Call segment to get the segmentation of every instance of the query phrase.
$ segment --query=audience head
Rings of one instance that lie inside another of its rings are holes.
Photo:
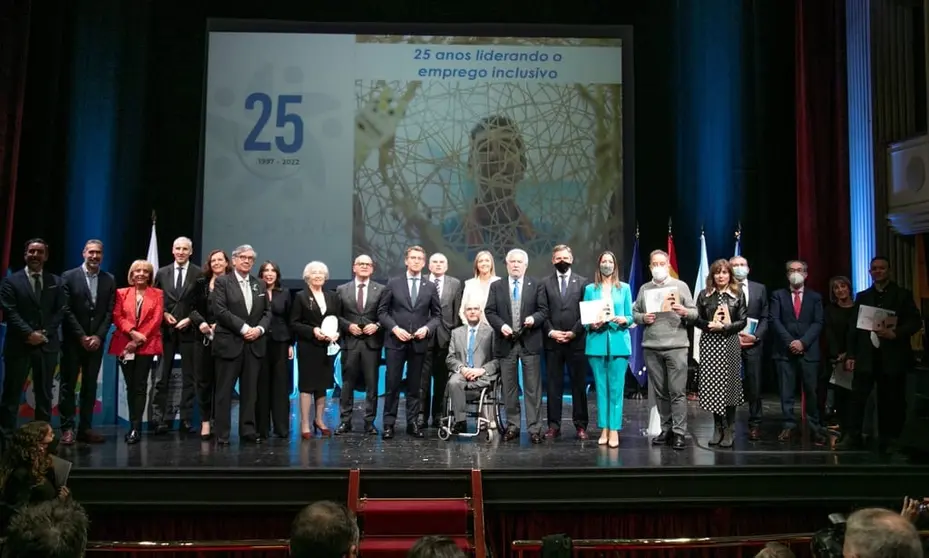
[[[484,276],[485,277],[492,277],[495,273],[495,262],[492,253],[486,250],[482,250],[476,254],[474,262],[474,277],[477,278]]]
[[[845,558],[922,558],[923,552],[920,537],[913,524],[897,513],[885,509],[867,508],[855,512],[847,519],[843,551]]]
[[[769,542],[755,556],[755,558],[795,558],[795,555],[790,548],[780,543],[774,542]]]
[[[353,513],[344,506],[330,501],[321,501],[309,505],[299,512],[292,524],[290,542],[290,554],[292,558],[353,558],[357,556],[360,533]]]
[[[55,499],[26,507],[13,516],[7,531],[7,538],[3,548],[3,558],[83,558],[86,549],[89,521],[88,515],[80,505],[70,500]]]
[[[35,485],[43,482],[46,472],[51,466],[51,460],[48,449],[50,444],[54,443],[54,434],[50,424],[43,421],[33,421],[22,426],[13,433],[9,445],[0,458],[0,487],[4,486],[9,475],[17,469],[25,469],[29,471]]]
[[[425,536],[418,540],[409,551],[406,558],[466,558],[465,554],[452,539],[440,536]]]

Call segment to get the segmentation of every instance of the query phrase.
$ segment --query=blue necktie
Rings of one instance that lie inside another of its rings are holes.
[[[512,294],[514,302],[515,301],[519,301],[519,281],[518,279],[513,281],[513,290]]]
[[[415,305],[418,295],[419,278],[410,278],[411,284],[411,302]]]
[[[467,366],[471,369],[473,366],[473,360],[474,348],[476,332],[476,328],[472,327],[471,326],[468,340],[467,353]]]

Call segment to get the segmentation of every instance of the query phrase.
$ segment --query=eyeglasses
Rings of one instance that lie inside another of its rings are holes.
[[[372,267],[374,263],[360,262],[359,263],[355,263],[356,266],[361,267]]]

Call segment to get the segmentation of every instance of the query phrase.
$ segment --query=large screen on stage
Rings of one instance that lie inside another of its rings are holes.
[[[591,275],[598,251],[609,248],[622,257],[624,213],[627,218],[631,175],[623,160],[629,149],[628,39],[620,29],[586,38],[577,30],[551,29],[543,36],[493,36],[466,28],[421,35],[349,33],[347,29],[308,32],[293,27],[256,22],[212,21],[209,27],[200,224],[202,252],[250,243],[260,258],[278,262],[286,279],[300,279],[305,263],[317,259],[327,264],[332,278],[350,278],[353,255],[366,252],[376,260],[380,276],[403,270],[404,249],[414,243],[447,256],[452,274],[470,277],[476,252],[489,249],[495,256],[499,275],[506,250],[520,247],[529,253],[530,273],[549,272],[552,246],[565,243],[573,247],[576,263]]]

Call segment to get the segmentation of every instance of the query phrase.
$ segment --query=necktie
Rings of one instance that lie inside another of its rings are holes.
[[[562,297],[564,297],[566,293],[567,281],[566,283],[567,277],[566,275],[561,275],[560,278],[560,290]]]
[[[416,302],[418,297],[419,283],[419,279],[414,277],[410,278],[411,284],[411,301],[414,305]]]
[[[364,309],[364,294],[365,284],[359,284],[357,290],[356,302],[357,312],[362,313]]]
[[[520,303],[519,280],[515,279],[513,282],[513,286],[511,304],[512,323],[511,327],[518,330],[520,326]]]
[[[183,287],[183,269],[181,266],[177,266],[176,271],[176,278],[175,289],[179,294]]]
[[[519,300],[519,283],[518,279],[513,281],[513,286],[512,297],[514,302],[518,302]]]
[[[434,281],[435,286],[439,297],[441,298],[442,293],[441,292],[441,281],[439,278],[435,278]]]
[[[476,328],[471,327],[469,333],[468,343],[467,350],[467,366],[472,369],[473,366],[473,360],[474,348],[476,333]]]
[[[801,292],[797,291],[793,293],[793,307],[795,318],[799,319],[800,315],[801,307],[801,298],[800,293]]]
[[[33,288],[36,296],[40,298],[42,291],[42,287],[41,274],[36,273],[32,275],[33,281]]]
[[[247,312],[250,314],[252,310],[252,299],[250,287],[248,280],[243,280],[240,282],[242,290]]]

